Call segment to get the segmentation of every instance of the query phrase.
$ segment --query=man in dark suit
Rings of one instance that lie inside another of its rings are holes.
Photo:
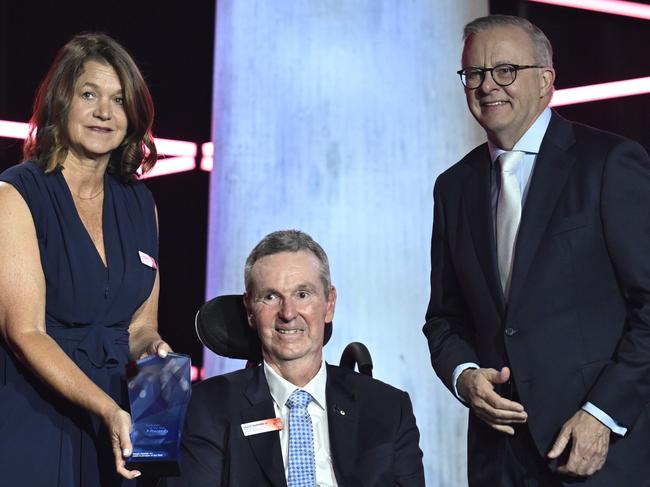
[[[650,159],[640,144],[565,120],[548,108],[554,81],[551,46],[544,34],[523,18],[504,16],[478,18],[466,26],[461,75],[470,112],[487,133],[488,142],[476,148],[438,178],[434,191],[435,210],[432,243],[431,296],[424,327],[435,372],[455,396],[469,406],[468,469],[470,486],[558,486],[565,485],[641,487],[650,485],[650,201]]]
[[[408,394],[374,379],[325,363],[322,354],[325,323],[332,321],[336,299],[336,289],[331,285],[328,259],[322,248],[304,232],[292,231],[275,232],[265,237],[251,252],[245,266],[245,301],[250,325],[256,329],[262,345],[263,365],[212,378],[195,387],[189,408],[182,443],[181,477],[167,484],[178,486],[239,486],[243,487],[282,486],[424,486],[422,453],[418,445],[419,435]],[[302,417],[294,416],[293,397],[308,398]],[[299,432],[302,436],[306,448],[298,448]]]

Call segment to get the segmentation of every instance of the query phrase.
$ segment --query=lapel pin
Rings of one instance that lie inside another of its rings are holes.
[[[334,411],[338,413],[339,415],[344,416],[346,415],[346,411],[342,409],[341,410],[338,406],[334,406]]]

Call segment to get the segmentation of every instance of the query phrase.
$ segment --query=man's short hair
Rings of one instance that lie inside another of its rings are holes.
[[[264,237],[253,249],[246,260],[244,274],[246,293],[252,292],[252,270],[255,263],[262,258],[267,256],[285,252],[292,252],[307,251],[312,253],[320,262],[319,270],[322,283],[324,288],[325,296],[329,296],[331,285],[331,278],[328,258],[325,252],[320,245],[307,234],[298,230],[283,230],[273,232]]]
[[[536,63],[544,66],[553,67],[553,50],[549,40],[543,31],[526,19],[518,16],[502,15],[488,15],[490,16],[481,17],[474,20],[465,25],[463,33],[463,42],[466,42],[469,37],[473,35],[493,28],[500,27],[515,26],[520,28],[528,34],[535,48],[536,56]]]

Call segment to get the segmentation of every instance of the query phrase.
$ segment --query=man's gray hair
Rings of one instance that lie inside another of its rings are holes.
[[[331,285],[331,278],[328,258],[325,252],[320,245],[307,234],[298,230],[282,230],[273,232],[264,237],[253,249],[246,260],[244,274],[246,292],[250,294],[252,285],[252,270],[255,263],[262,258],[267,256],[285,252],[294,252],[304,251],[311,252],[320,262],[319,271],[321,280],[324,288],[325,296],[329,296]]]
[[[494,28],[500,27],[515,26],[520,28],[528,34],[535,48],[536,54],[536,63],[544,66],[553,67],[553,50],[549,40],[543,31],[526,19],[518,16],[502,15],[488,15],[490,16],[481,17],[474,20],[465,25],[463,33],[463,42],[466,42],[469,37],[475,34]]]

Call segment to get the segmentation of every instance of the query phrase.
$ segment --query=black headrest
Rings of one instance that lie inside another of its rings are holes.
[[[218,355],[231,358],[247,360],[256,363],[261,363],[262,359],[260,342],[255,330],[248,325],[247,313],[243,301],[242,294],[219,296],[208,301],[202,305],[196,316],[196,331],[199,338],[204,345]],[[325,323],[324,344],[329,341],[332,331],[332,323]]]

